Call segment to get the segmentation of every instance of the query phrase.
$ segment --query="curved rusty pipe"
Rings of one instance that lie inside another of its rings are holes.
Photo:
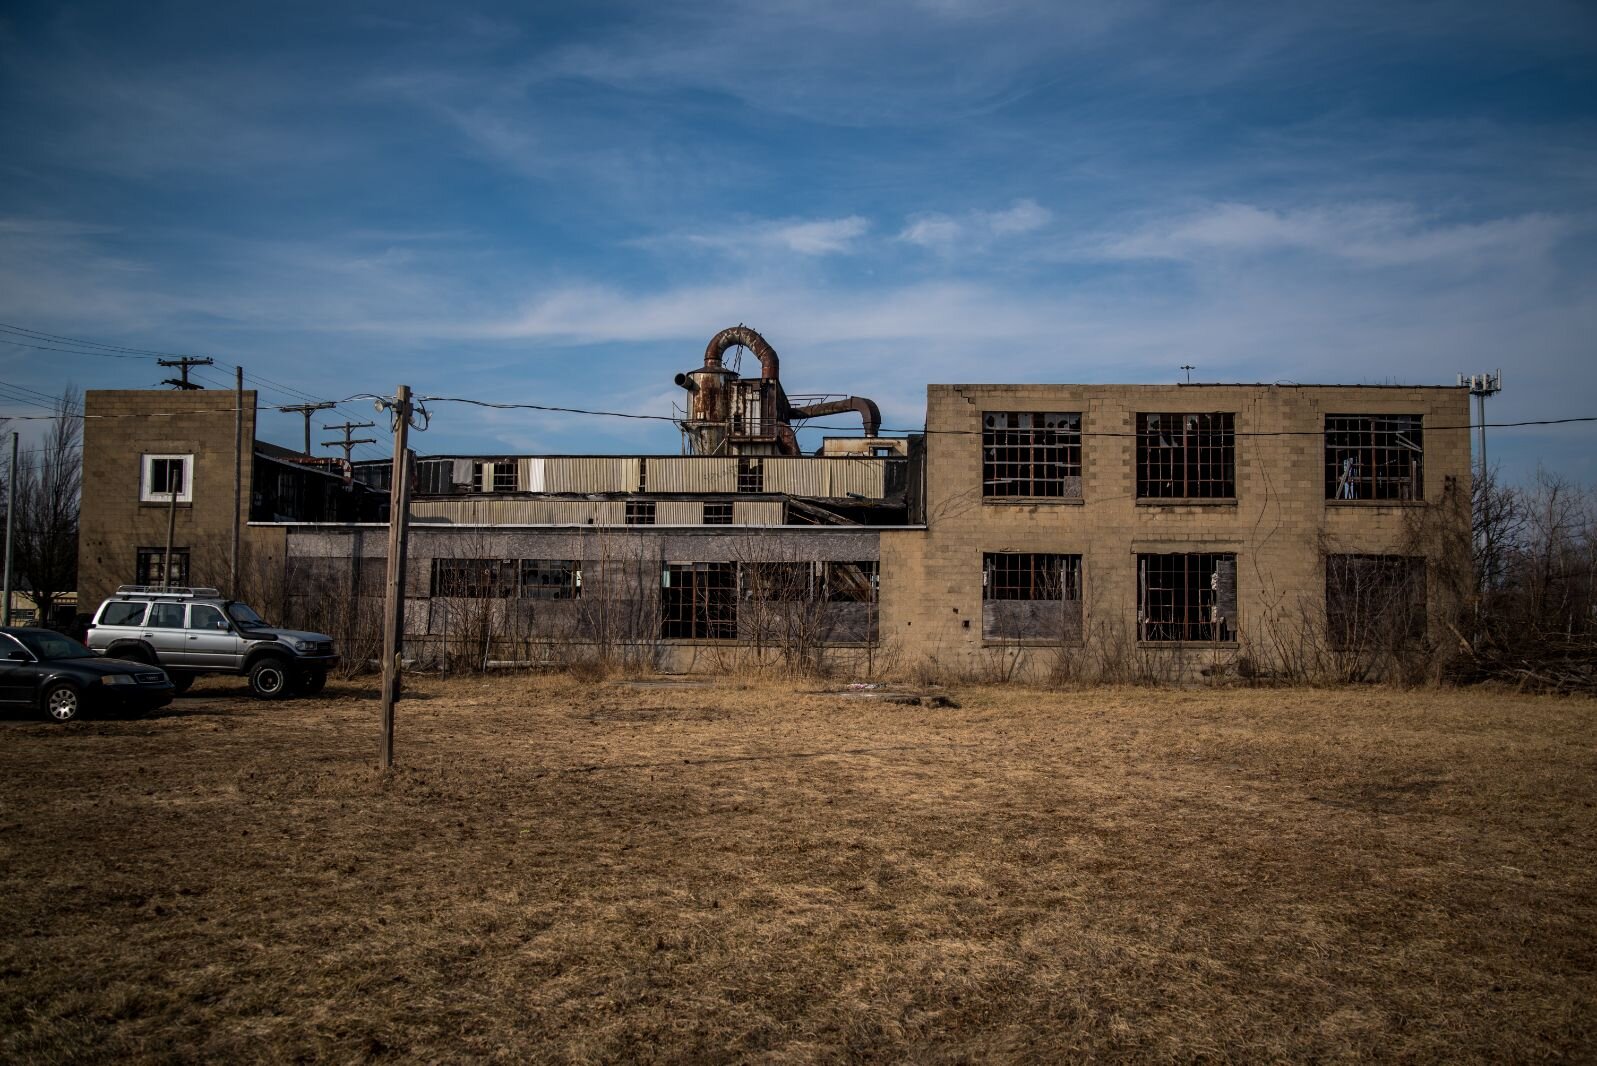
[[[881,423],[881,415],[878,407],[872,400],[862,397],[850,396],[839,400],[827,401],[811,405],[791,408],[790,413],[793,418],[808,418],[828,414],[854,411],[860,414],[864,428],[864,436],[870,438],[878,436]]]
[[[749,349],[759,358],[762,366],[762,381],[778,381],[779,361],[777,353],[759,333],[743,325],[723,329],[711,339],[705,353],[704,364],[706,368],[718,369],[722,368],[722,355],[729,348],[740,345]]]

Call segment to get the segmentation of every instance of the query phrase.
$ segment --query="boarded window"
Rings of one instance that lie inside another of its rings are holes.
[[[983,493],[984,497],[1080,498],[1082,494],[1081,413],[986,412],[983,416]]]
[[[656,503],[651,500],[628,500],[625,507],[624,522],[628,525],[655,525]]]
[[[1234,418],[1231,413],[1138,413],[1137,419],[1137,498],[1226,499],[1235,497],[1235,447]]]
[[[983,554],[983,638],[987,640],[1030,640],[1054,642],[1080,640],[1083,615],[1080,554],[1000,552]]]
[[[1325,419],[1325,499],[1423,500],[1423,450],[1422,415],[1327,415]]]
[[[1230,553],[1139,554],[1138,558],[1138,608],[1139,640],[1154,642],[1227,641],[1235,640],[1237,607],[1236,556]]]
[[[703,507],[703,525],[731,525],[733,521],[733,504],[729,501],[711,501],[705,503]]]
[[[1369,650],[1392,649],[1407,641],[1424,637],[1427,629],[1425,560],[1420,557],[1361,554],[1332,554],[1326,556],[1326,594],[1327,638],[1332,647],[1344,650]]]
[[[822,571],[823,595],[826,601],[832,603],[876,603],[878,584],[878,562],[872,561],[834,562],[826,563]]]
[[[668,563],[662,572],[660,636],[664,639],[735,639],[737,635],[737,568],[735,563]]]

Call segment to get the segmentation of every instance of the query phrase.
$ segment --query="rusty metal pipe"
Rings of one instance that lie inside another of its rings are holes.
[[[699,386],[687,373],[677,373],[674,378],[674,383],[687,391],[691,394],[695,394],[699,392]]]
[[[881,423],[881,415],[878,407],[872,400],[862,397],[850,396],[843,399],[823,402],[791,409],[791,416],[797,418],[809,418],[828,414],[852,411],[858,412],[862,419],[865,437],[872,438],[878,436]]]
[[[779,376],[779,359],[777,353],[759,333],[743,325],[723,329],[711,339],[705,353],[704,367],[714,369],[721,369],[723,353],[729,348],[740,345],[749,349],[759,358],[762,366],[762,381],[777,381]]]

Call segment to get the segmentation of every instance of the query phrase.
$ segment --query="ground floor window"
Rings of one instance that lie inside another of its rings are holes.
[[[435,558],[432,565],[431,590],[433,596],[455,598],[511,598],[560,599],[575,598],[579,593],[581,578],[580,566],[576,561],[532,559],[513,560]]]
[[[1427,628],[1425,559],[1419,557],[1367,554],[1331,554],[1326,556],[1326,618],[1328,643],[1341,650],[1394,647],[1406,641],[1424,637]]]
[[[189,583],[189,548],[172,548],[169,567],[166,558],[166,553],[164,548],[137,548],[135,574],[135,583],[144,586],[156,586],[165,585],[187,587]]]
[[[1079,554],[999,552],[983,554],[983,639],[988,640],[1033,640],[1054,642],[1080,639],[1083,613],[1081,576],[1082,560]]]
[[[1167,554],[1138,554],[1138,619],[1140,640],[1153,642],[1228,641],[1236,639],[1237,593],[1236,588],[1236,555],[1231,553],[1175,553]]]
[[[663,639],[735,639],[737,635],[737,564],[728,563],[667,563],[662,571],[661,588],[661,623],[660,634]]]

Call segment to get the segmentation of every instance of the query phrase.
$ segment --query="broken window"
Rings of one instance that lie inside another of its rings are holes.
[[[580,595],[581,571],[577,562],[565,560],[524,559],[520,561],[519,574],[519,593],[522,598],[543,599],[572,599]]]
[[[983,496],[990,497],[1079,498],[1082,494],[1081,414],[1074,413],[986,412],[983,416]]]
[[[1425,560],[1421,557],[1387,555],[1332,554],[1326,556],[1326,606],[1328,643],[1338,649],[1393,648],[1408,640],[1424,638],[1427,629]]]
[[[729,501],[709,501],[704,504],[703,513],[703,525],[733,525],[733,504]]]
[[[741,493],[760,493],[764,491],[763,467],[763,461],[757,458],[741,457],[738,460],[737,491]]]
[[[667,563],[662,573],[660,634],[663,639],[735,639],[737,634],[737,568],[735,563]]]
[[[1327,415],[1325,419],[1325,499],[1423,500],[1422,482],[1423,464],[1422,415]]]
[[[517,475],[517,463],[508,461],[503,461],[493,464],[493,492],[513,492],[518,490]]]
[[[1237,611],[1236,556],[1231,553],[1139,554],[1138,558],[1138,610],[1139,640],[1155,642],[1226,641],[1235,640]]]
[[[1138,413],[1137,418],[1137,498],[1227,499],[1235,497],[1235,437],[1232,413]]]
[[[762,602],[792,602],[809,600],[812,596],[816,564],[808,562],[760,562],[743,564],[741,579],[744,599]]]
[[[434,558],[431,577],[431,595],[440,597],[463,598],[507,598],[513,595],[516,587],[517,567],[513,560]]]
[[[1076,554],[1001,552],[983,554],[983,638],[987,640],[1034,640],[1055,642],[1080,639],[1083,615],[1081,575],[1082,557]]]
[[[876,560],[847,562],[827,562],[822,570],[823,594],[825,601],[833,603],[874,603],[877,599],[879,564]]]
[[[655,524],[656,503],[652,500],[630,500],[626,502],[624,519],[625,525],[650,525]]]

